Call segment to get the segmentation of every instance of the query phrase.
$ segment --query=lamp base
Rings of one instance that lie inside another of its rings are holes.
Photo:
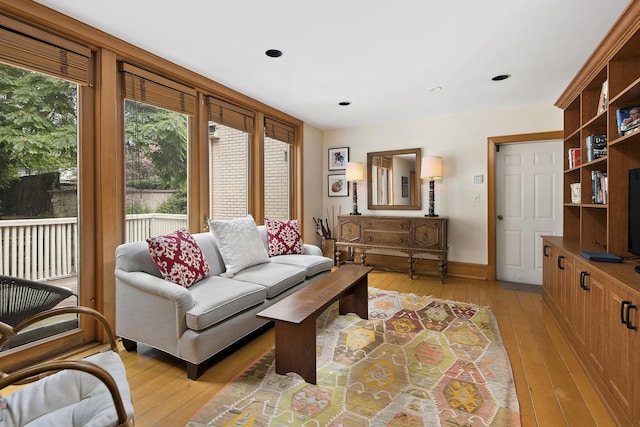
[[[423,216],[428,217],[439,217],[439,215],[435,214],[426,214]]]
[[[361,213],[357,212],[354,212],[350,213],[350,215],[361,215]]]

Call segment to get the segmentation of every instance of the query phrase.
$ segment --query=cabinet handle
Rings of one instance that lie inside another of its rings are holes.
[[[547,245],[546,244],[543,248],[543,254],[545,257],[549,257],[549,248],[551,248]]]
[[[621,308],[620,313],[621,323],[627,325],[627,320],[625,320],[625,306],[626,306],[632,303],[630,301],[625,300],[621,302]]]
[[[400,243],[403,243],[403,238],[400,238]]]
[[[372,228],[372,227],[371,223],[368,223],[368,228]]]
[[[403,230],[403,225],[401,222],[399,225],[401,230],[402,228]]]
[[[638,330],[638,326],[637,325],[633,325],[630,319],[630,310],[633,309],[637,311],[638,306],[629,302],[627,306],[626,313],[626,320],[627,320],[626,324],[628,329],[634,330]]]
[[[564,256],[560,255],[559,255],[557,259],[557,265],[560,270],[564,270],[565,269],[563,261],[565,258]]]
[[[372,239],[372,237],[370,236],[368,236],[368,241],[371,241]]]
[[[580,286],[583,290],[588,291],[590,291],[589,285],[588,287],[585,282],[585,277],[591,276],[590,275],[590,273],[585,271],[581,271],[580,276]]]

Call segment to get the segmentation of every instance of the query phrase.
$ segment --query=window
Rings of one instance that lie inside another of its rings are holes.
[[[4,18],[0,34],[0,274],[26,280],[45,281],[50,285],[70,288],[74,294],[62,301],[61,305],[76,305],[83,290],[79,288],[80,254],[79,193],[78,189],[80,132],[81,89],[89,83],[89,63],[91,56],[89,49],[18,22]],[[77,317],[72,315],[65,318],[57,318],[53,324],[46,322],[37,324],[22,332],[8,343],[7,348],[30,342],[78,327]],[[11,303],[2,307],[11,312]]]
[[[268,118],[265,118],[264,152],[264,210],[266,218],[281,219],[289,219],[291,212],[291,148],[295,140],[295,131],[293,127]]]
[[[187,226],[187,210],[188,202],[187,169],[188,133],[189,114],[195,114],[195,94],[190,91],[160,77],[124,63],[123,73],[125,96],[124,120],[125,124],[125,223],[127,241],[140,241],[152,236],[162,235]]]
[[[244,216],[249,212],[249,148],[254,126],[254,112],[213,97],[209,97],[210,186],[211,190],[209,214],[211,218],[220,219]]]

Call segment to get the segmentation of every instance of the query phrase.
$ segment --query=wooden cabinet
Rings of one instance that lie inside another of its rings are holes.
[[[564,149],[565,154],[564,187],[564,218],[563,237],[577,240],[580,250],[609,252],[619,256],[628,256],[627,243],[628,169],[640,167],[640,130],[621,136],[618,131],[616,112],[621,108],[640,105],[640,20],[636,19],[640,12],[640,4],[632,1],[628,8],[583,68],[555,104],[564,110]],[[587,152],[587,139],[593,135],[606,135],[606,156],[590,159]],[[603,202],[596,199],[592,177],[595,172],[606,173],[608,189]],[[574,168],[569,161],[569,151],[577,148],[581,150],[582,163]],[[570,185],[580,183],[580,198],[578,203],[572,202]],[[608,103],[601,109],[601,92],[606,81]]]
[[[604,377],[605,359],[605,339],[604,332],[606,327],[602,314],[606,312],[606,301],[605,284],[609,281],[598,270],[594,270],[588,263],[576,257],[574,264],[574,272],[577,286],[573,286],[570,301],[573,320],[572,325],[576,343],[576,349],[587,357],[599,375]]]
[[[440,282],[444,283],[447,271],[447,225],[448,219],[444,217],[411,217],[343,215],[338,217],[338,238],[336,244],[337,248],[345,248],[351,253],[358,250],[362,266],[366,264],[366,252],[372,250],[388,250],[409,255],[407,260],[409,277],[413,278],[416,259],[413,255],[425,253],[435,255],[439,261],[439,268]]]
[[[617,401],[629,418],[633,420],[634,425],[640,425],[640,337],[638,330],[640,296],[628,291],[624,285],[612,282],[607,297],[607,315],[606,356],[605,378],[609,388]]]
[[[564,110],[564,145],[565,155],[563,215],[563,237],[544,237],[543,280],[544,300],[585,367],[588,374],[604,399],[606,405],[620,425],[640,427],[640,334],[636,328],[640,318],[637,308],[640,304],[640,276],[633,269],[638,262],[628,251],[628,223],[633,219],[628,218],[628,170],[640,167],[640,130],[622,135],[618,132],[617,109],[640,105],[640,2],[630,2],[619,19],[555,104]],[[597,263],[586,260],[579,255],[584,250],[608,252],[628,259],[618,264]],[[589,158],[586,142],[591,135],[606,135],[606,156]],[[602,201],[594,189],[592,178],[597,172],[606,174],[608,188]],[[569,163],[569,151],[580,148],[582,164],[574,165]],[[580,199],[572,201],[571,186],[580,183]],[[601,94],[606,81],[607,102],[603,105]],[[558,259],[568,267],[559,269]]]
[[[588,261],[580,256],[576,242],[559,237],[544,237],[543,279],[544,301],[583,364],[587,373],[602,396],[611,413],[621,426],[640,426],[640,370],[640,333],[637,326],[640,321],[640,276],[634,271],[632,262],[614,263],[600,263]]]

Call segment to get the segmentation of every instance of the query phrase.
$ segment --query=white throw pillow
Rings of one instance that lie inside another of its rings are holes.
[[[231,277],[242,270],[248,267],[259,264],[269,262],[269,256],[261,239],[255,222],[252,216],[248,215],[247,217],[225,220],[209,220],[210,229],[215,239],[226,268],[226,276]]]

